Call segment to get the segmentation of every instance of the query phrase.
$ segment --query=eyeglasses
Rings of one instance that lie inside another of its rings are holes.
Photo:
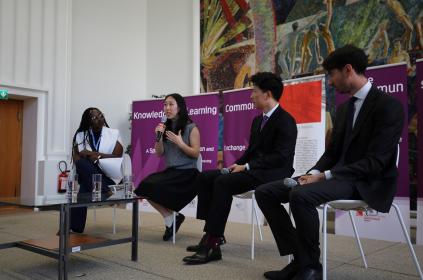
[[[100,114],[92,116],[91,117],[92,122],[93,121],[99,119],[104,119],[104,115],[100,113]]]

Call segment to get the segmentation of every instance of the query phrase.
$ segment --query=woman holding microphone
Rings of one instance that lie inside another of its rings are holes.
[[[176,225],[173,224],[173,211],[178,212],[194,199],[197,193],[194,182],[199,172],[197,169],[197,161],[200,151],[200,133],[197,127],[188,116],[187,108],[184,98],[179,94],[173,93],[166,96],[164,100],[164,112],[167,119],[165,123],[160,123],[155,129],[155,135],[162,135],[156,140],[155,147],[155,153],[159,156],[165,156],[166,170],[151,174],[143,180],[135,191],[137,195],[146,198],[153,207],[163,216],[166,229],[163,236],[164,241],[170,240],[173,235],[173,226],[176,233],[185,218],[183,214],[177,212],[176,221]]]

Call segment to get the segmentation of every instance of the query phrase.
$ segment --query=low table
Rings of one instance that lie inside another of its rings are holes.
[[[36,239],[0,244],[0,249],[4,249],[16,247],[57,259],[59,260],[58,269],[58,280],[68,279],[68,261],[70,253],[79,252],[84,250],[108,246],[125,243],[132,243],[131,250],[131,261],[137,261],[138,255],[138,197],[127,197],[122,194],[118,194],[108,195],[104,194],[94,199],[91,193],[81,193],[73,199],[64,198],[60,199],[40,200],[22,197],[0,197],[0,206],[5,205],[10,205],[33,208],[38,208],[41,210],[60,210],[59,229],[58,236],[42,239]],[[69,234],[70,220],[70,208],[120,204],[123,203],[133,203],[132,212],[132,237],[117,239],[109,239],[98,237],[94,237],[83,234]]]

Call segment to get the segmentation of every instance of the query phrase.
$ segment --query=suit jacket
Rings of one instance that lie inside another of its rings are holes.
[[[256,116],[252,122],[249,142],[249,146],[244,153],[236,162],[238,164],[249,164],[250,170],[245,172],[264,182],[268,182],[285,178],[290,176],[294,173],[293,163],[297,133],[297,128],[294,118],[279,106],[273,113],[261,131],[260,130],[262,119],[262,115]]]
[[[389,212],[396,190],[396,185],[398,173],[396,165],[397,148],[404,124],[404,113],[402,104],[395,99],[372,87],[364,101],[353,128],[345,148],[344,164],[337,164],[343,151],[345,130],[347,126],[347,116],[348,102],[341,105],[337,111],[330,144],[325,152],[313,168],[321,171],[330,170],[335,179],[353,181],[363,199],[371,207],[381,212]]]

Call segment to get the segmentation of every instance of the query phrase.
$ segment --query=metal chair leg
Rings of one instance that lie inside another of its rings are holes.
[[[291,261],[293,257],[293,255],[291,254],[289,255],[288,256],[288,264],[292,262]],[[292,212],[291,211],[290,204],[288,207],[288,212],[290,218],[292,216]]]
[[[254,222],[254,194],[252,195],[253,199],[251,199],[252,203],[251,216],[251,223],[252,227],[251,231],[252,233],[251,250],[251,259],[254,260],[254,247],[255,239]]]
[[[113,205],[113,234],[116,234],[116,205],[117,204]]]
[[[327,210],[329,205],[326,203],[325,202],[323,209],[323,280],[327,280]]]
[[[140,205],[138,205],[139,209],[138,218],[138,228],[142,227],[141,226],[141,215],[140,211],[141,213],[141,209]],[[139,202],[138,202],[139,204],[141,203]]]
[[[173,244],[175,244],[176,236],[176,213],[177,212],[173,211],[173,235],[172,240]]]
[[[410,239],[406,228],[404,222],[399,208],[397,204],[393,203],[392,206],[395,208],[397,216],[404,234],[404,236],[408,245],[410,252],[418,273],[421,280],[423,280],[423,276],[420,265],[418,261]]]
[[[253,203],[253,207],[252,209],[254,210],[254,214],[258,228],[260,237],[260,240],[263,241],[263,237],[261,225],[259,221],[257,212],[255,196],[253,193],[252,197]]]
[[[358,233],[355,222],[354,220],[352,211],[350,209],[349,214],[351,221],[355,236],[357,245],[359,248],[359,249],[363,263],[366,269],[368,268],[367,262],[363,251],[362,246]]]

